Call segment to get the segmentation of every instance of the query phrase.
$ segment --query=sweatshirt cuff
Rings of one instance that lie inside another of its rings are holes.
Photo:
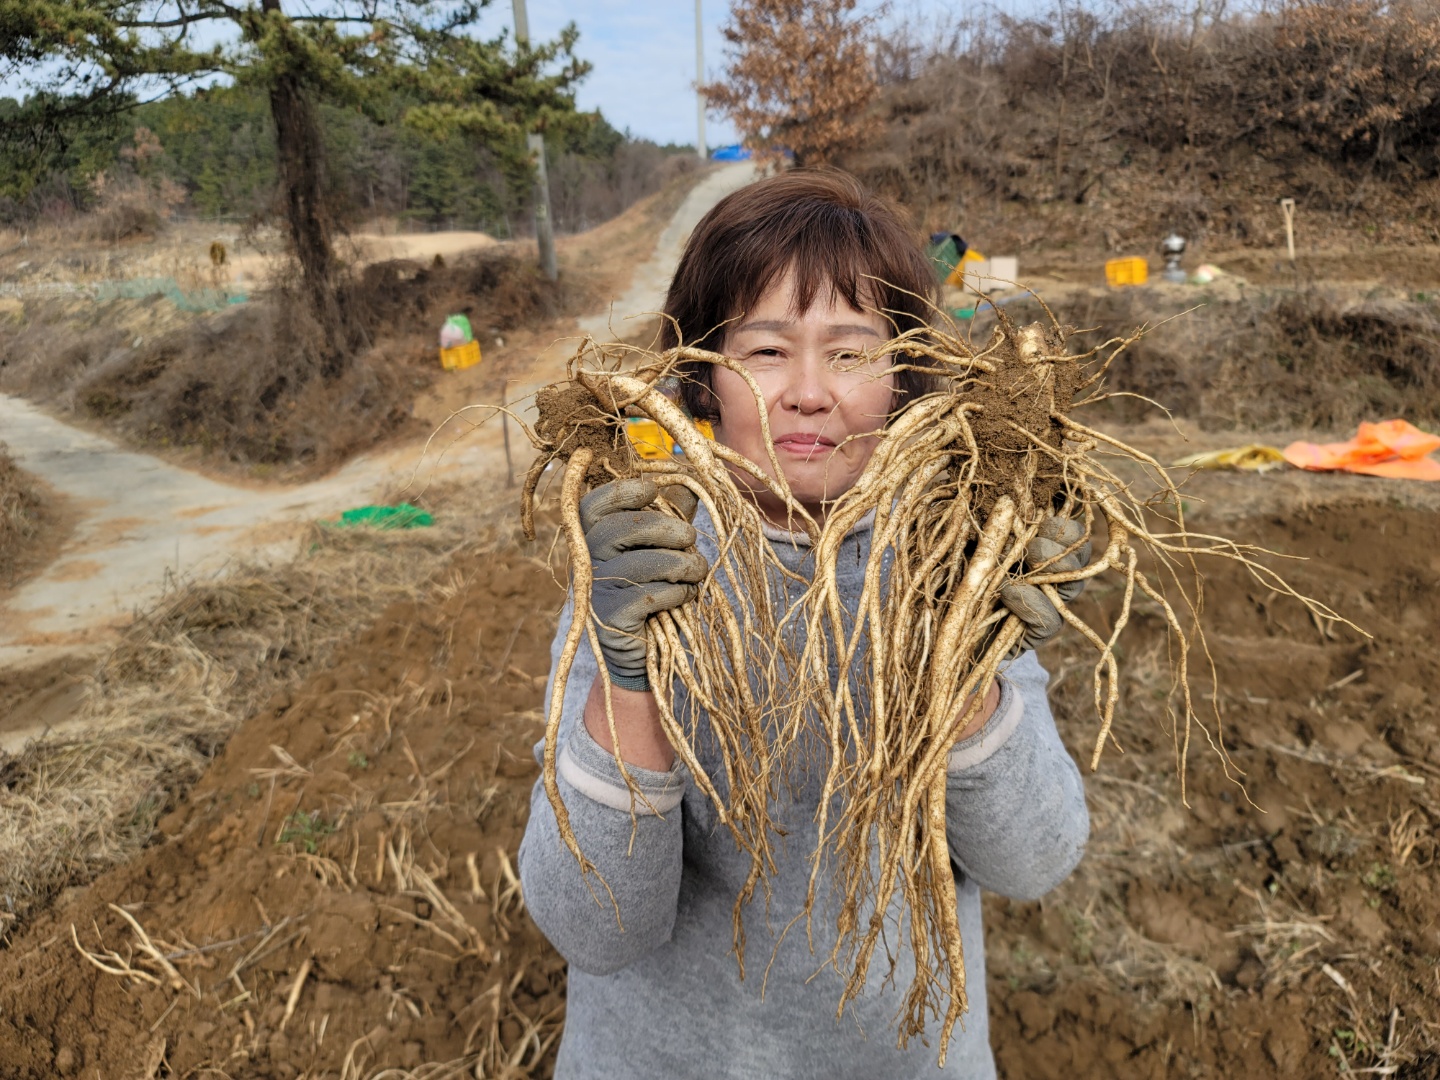
[[[996,677],[1000,691],[1000,698],[994,711],[980,731],[956,744],[949,753],[946,772],[954,774],[981,764],[993,755],[1007,742],[1017,729],[1024,714],[1024,703],[1021,695],[1009,681]]]
[[[612,809],[644,816],[668,813],[680,804],[685,790],[685,768],[678,760],[668,773],[627,765],[627,769],[644,799],[635,794],[628,788],[612,754],[599,746],[582,723],[576,725],[557,757],[557,774],[584,797]]]

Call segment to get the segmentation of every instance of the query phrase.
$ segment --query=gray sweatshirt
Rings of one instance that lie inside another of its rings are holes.
[[[1003,672],[1000,703],[983,730],[955,746],[948,759],[947,823],[964,948],[970,1010],[955,1031],[943,1072],[936,1069],[937,1047],[913,1038],[907,1050],[896,1049],[898,1009],[914,970],[909,950],[898,950],[892,974],[883,946],[875,953],[866,990],[837,1020],[843,980],[825,961],[834,942],[834,913],[816,903],[813,955],[801,923],[780,934],[804,905],[823,768],[809,770],[810,780],[772,800],[771,818],[788,831],[767,900],[762,889],[745,911],[747,977],[741,981],[733,948],[732,908],[750,863],[680,762],[667,773],[629,767],[658,814],[639,804],[632,838],[632,800],[612,756],[591,738],[581,719],[598,663],[583,643],[566,688],[558,765],[559,785],[578,844],[612,888],[623,925],[593,877],[587,885],[562,840],[542,783],[537,781],[518,861],[526,902],[533,919],[570,964],[567,1016],[555,1074],[558,1080],[672,1080],[676,1078],[988,1078],[996,1076],[989,1041],[980,889],[1019,899],[1036,899],[1063,881],[1081,858],[1089,826],[1080,773],[1059,739],[1046,697],[1048,676],[1030,652]],[[871,538],[868,522],[847,536],[837,565],[839,582],[853,604],[860,594]],[[786,565],[807,571],[808,548],[771,538]],[[717,553],[703,507],[696,519],[700,551],[713,563]],[[570,623],[574,605],[566,604],[552,648],[552,671]],[[700,758],[715,777],[718,763]]]

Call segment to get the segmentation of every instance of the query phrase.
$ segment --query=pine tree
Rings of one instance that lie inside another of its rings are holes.
[[[573,55],[578,34],[572,25],[555,42],[515,46],[503,37],[484,42],[468,34],[488,0],[183,0],[0,0],[0,64],[30,72],[30,87],[47,112],[28,111],[27,123],[57,130],[69,118],[134,106],[138,90],[168,85],[173,91],[221,75],[264,94],[273,123],[280,204],[309,305],[336,342],[325,364],[335,370],[346,362],[349,324],[339,289],[333,239],[336,226],[328,204],[324,147],[318,112],[321,102],[357,109],[380,121],[395,121],[399,101],[404,121],[435,134],[464,133],[521,168],[529,166],[523,133],[538,126],[562,131],[594,120],[575,111],[572,87],[590,68]],[[199,48],[199,40],[221,43]]]

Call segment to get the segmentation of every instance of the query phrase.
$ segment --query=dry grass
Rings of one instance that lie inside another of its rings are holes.
[[[1056,306],[1063,320],[1087,329],[1075,341],[1098,342],[1142,324],[1151,327],[1111,369],[1109,389],[1157,399],[1176,415],[1192,419],[1204,430],[1301,428],[1349,433],[1359,421],[1400,415],[1420,425],[1440,424],[1440,310],[1428,299],[1358,299],[1316,287],[1244,293],[1238,300],[1217,299],[1198,289],[1184,297],[1167,298],[1125,290],[1083,296]],[[1136,397],[1117,397],[1103,405],[1105,419],[1129,422],[1158,414],[1152,405]],[[1023,302],[1008,309],[1018,319],[1040,311],[1037,305]]]
[[[28,550],[39,534],[43,521],[43,501],[31,476],[16,466],[6,450],[5,444],[0,441],[0,588],[6,587],[13,579]]]
[[[37,740],[15,757],[0,756],[0,937],[64,886],[84,881],[131,856],[151,838],[157,821],[197,777],[233,731],[269,694],[303,675],[395,601],[411,597],[472,536],[483,498],[478,494],[450,501],[436,528],[390,532],[313,528],[293,561],[276,567],[246,566],[217,579],[182,584],[135,622],[92,675],[74,718],[84,722],[79,732]]]
[[[1300,197],[1309,231],[1365,232],[1433,243],[1438,223],[1433,212],[1440,68],[1434,54],[1440,28],[1433,5],[1389,5],[1376,0],[1285,0],[1265,5],[1188,5],[1165,0],[1137,4],[1045,5],[1018,18],[986,5],[928,24],[916,21],[879,43],[881,133],[843,162],[868,183],[895,196],[930,228],[957,227],[988,252],[998,245],[1053,251],[1057,244],[1149,251],[1165,229],[1270,248],[1284,241],[1274,200],[1285,191]]]
[[[338,289],[346,325],[339,341],[319,324],[293,288],[276,287],[214,314],[184,313],[163,297],[97,301],[87,292],[27,298],[18,318],[0,325],[0,388],[102,424],[128,442],[146,448],[194,448],[217,463],[301,473],[324,471],[394,435],[422,430],[412,416],[413,399],[439,375],[434,349],[439,326],[449,313],[467,312],[482,335],[489,327],[504,333],[577,304],[580,295],[566,283],[547,283],[526,257],[500,249],[465,258],[452,267],[427,267],[408,259],[375,263]]]
[[[532,1076],[562,1032],[563,1005],[538,1017],[531,1017],[517,1004],[514,994],[531,969],[520,964],[509,978],[493,984],[481,997],[485,1007],[467,1033],[463,1055],[450,1061],[425,1063],[410,1070],[394,1067],[362,1072],[365,1056],[360,1045],[351,1048],[340,1080],[448,1080],[452,1077],[484,1077],[496,1080],[520,1080]],[[476,956],[492,964],[499,956],[486,945],[486,940],[508,942],[510,922],[524,915],[524,902],[509,854],[501,847],[496,852],[502,872],[487,893],[472,862],[472,886],[468,897],[490,902],[492,925],[484,932],[468,923],[435,881],[445,875],[442,865],[423,870],[416,862],[410,826],[423,831],[429,808],[405,814],[394,830],[396,840],[385,847],[386,877],[393,881],[395,894],[431,904],[432,917],[424,919],[401,912],[403,917],[433,931],[442,944],[449,944],[459,957]],[[501,1029],[508,1021],[518,1025],[519,1036],[506,1040]]]

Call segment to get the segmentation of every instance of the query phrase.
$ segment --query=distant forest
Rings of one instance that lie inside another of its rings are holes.
[[[272,208],[276,190],[275,136],[268,102],[259,88],[216,87],[161,99],[109,116],[71,125],[47,141],[41,153],[0,146],[0,221],[55,219],[93,208],[108,185],[163,184],[173,211],[192,216],[241,222],[262,217]],[[465,135],[438,136],[401,123],[379,123],[356,110],[319,104],[332,206],[342,218],[355,221],[388,216],[422,229],[479,229],[503,238],[531,232],[531,176],[512,154],[503,155]],[[574,233],[608,219],[695,164],[693,146],[659,145],[617,130],[598,113],[577,132],[553,136],[547,145],[552,210],[557,230]],[[0,119],[22,129],[26,105],[0,98]]]

